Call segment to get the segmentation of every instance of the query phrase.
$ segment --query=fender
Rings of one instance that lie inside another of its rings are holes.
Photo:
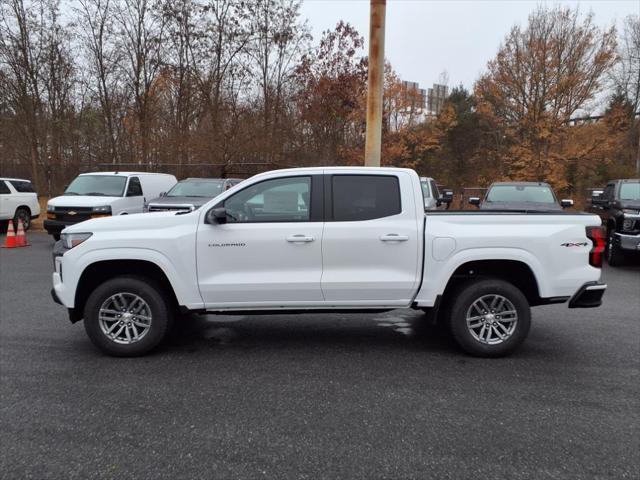
[[[551,296],[548,292],[548,286],[540,280],[544,277],[544,268],[538,259],[530,252],[523,249],[510,247],[490,248],[481,248],[476,248],[460,250],[452,254],[447,260],[440,262],[429,257],[425,258],[425,281],[415,300],[420,307],[429,307],[433,306],[438,296],[442,295],[451,277],[458,268],[467,262],[493,260],[498,261],[503,260],[518,261],[529,267],[533,274],[541,297]]]
[[[73,271],[64,272],[64,283],[73,287],[68,289],[65,295],[66,299],[61,299],[67,307],[72,308],[75,300],[75,293],[77,289],[77,284],[83,272],[91,265],[101,261],[126,260],[148,261],[161,269],[166,276],[175,294],[179,304],[190,309],[201,309],[205,306],[197,285],[196,272],[192,269],[178,267],[163,253],[153,249],[143,248],[116,248],[104,248],[91,250],[78,256],[73,263]]]

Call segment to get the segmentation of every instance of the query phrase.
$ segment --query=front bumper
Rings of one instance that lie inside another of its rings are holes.
[[[640,234],[632,235],[624,234],[616,232],[614,236],[614,241],[621,249],[631,251],[635,251],[640,252]]]
[[[569,308],[590,308],[599,307],[602,303],[602,298],[608,285],[597,282],[586,282],[571,299],[569,303]]]
[[[53,220],[47,219],[43,221],[43,225],[48,234],[60,234],[61,231],[68,226],[73,225],[80,222],[72,222],[57,220]]]

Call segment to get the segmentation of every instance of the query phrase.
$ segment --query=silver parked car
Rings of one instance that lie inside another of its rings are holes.
[[[424,210],[435,210],[445,208],[447,209],[453,198],[453,192],[450,190],[445,190],[441,193],[434,179],[430,177],[420,177],[424,201]]]
[[[216,196],[242,181],[241,179],[200,178],[187,178],[179,182],[170,190],[159,197],[149,201],[147,206],[146,211],[150,212],[169,211],[192,211],[197,209]]]

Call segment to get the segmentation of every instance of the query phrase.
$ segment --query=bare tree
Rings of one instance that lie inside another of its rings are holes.
[[[114,20],[114,7],[111,0],[79,0],[79,7],[76,12],[80,28],[80,35],[91,74],[91,81],[90,90],[98,99],[102,120],[106,135],[108,159],[115,164],[119,159],[119,141],[121,137],[121,112],[119,108],[121,101],[121,75],[118,66],[122,58],[118,48]]]
[[[134,124],[132,129],[135,133],[132,146],[137,153],[136,159],[139,163],[149,165],[153,160],[151,156],[151,143],[154,97],[153,87],[161,72],[163,60],[166,21],[165,17],[159,14],[159,4],[153,0],[122,0],[115,10],[115,15],[120,31],[120,46],[125,65],[124,69],[127,89],[133,97]]]

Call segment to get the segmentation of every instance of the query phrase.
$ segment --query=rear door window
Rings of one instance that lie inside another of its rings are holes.
[[[11,192],[9,188],[3,180],[0,180],[0,194],[10,194]]]
[[[16,181],[12,180],[10,182],[17,192],[22,193],[35,193],[35,192],[31,183],[32,182],[24,181]]]
[[[401,213],[400,191],[398,178],[394,176],[378,175],[333,175],[332,180],[332,220],[337,221],[361,221],[387,217]]]

